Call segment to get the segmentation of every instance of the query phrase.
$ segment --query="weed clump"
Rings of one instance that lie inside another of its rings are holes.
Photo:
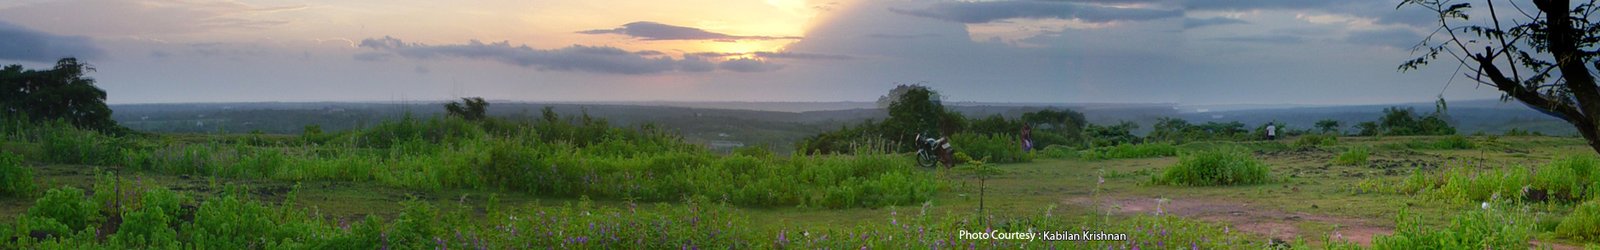
[[[0,196],[25,196],[32,193],[36,187],[31,169],[23,166],[19,156],[6,152],[0,152]]]
[[[1085,151],[1079,155],[1082,159],[1094,160],[1117,159],[1149,158],[1175,156],[1178,154],[1178,148],[1172,144],[1166,143],[1145,143],[1143,144],[1124,144],[1108,147],[1095,148]]]
[[[1355,166],[1367,164],[1371,151],[1368,147],[1353,147],[1341,153],[1334,158],[1331,163],[1335,165]]]
[[[1307,148],[1325,146],[1333,146],[1338,144],[1338,139],[1335,135],[1313,134],[1307,134],[1297,138],[1292,145],[1298,148]]]
[[[1154,177],[1154,183],[1169,185],[1196,186],[1217,186],[1254,184],[1265,183],[1269,181],[1269,170],[1266,165],[1242,150],[1207,150],[1181,155],[1177,164],[1167,168],[1161,175]]]
[[[1565,217],[1556,228],[1556,233],[1558,237],[1573,239],[1591,242],[1600,241],[1600,200],[1591,200],[1576,207],[1573,212]]]
[[[1403,210],[1397,218],[1397,226],[1394,234],[1375,236],[1372,243],[1373,249],[1519,249],[1528,248],[1528,241],[1533,238],[1534,222],[1531,218],[1513,213],[1506,213],[1491,209],[1484,209],[1465,212],[1456,216],[1447,228],[1441,229],[1425,227],[1420,219],[1409,215]]]

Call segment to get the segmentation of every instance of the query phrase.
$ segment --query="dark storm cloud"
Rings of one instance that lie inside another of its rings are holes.
[[[772,63],[765,60],[746,58],[738,58],[736,59],[732,59],[722,62],[718,66],[722,69],[737,72],[751,73],[752,72],[765,72],[774,71],[783,68],[783,65]]]
[[[81,59],[88,59],[100,57],[104,53],[90,38],[79,36],[66,36],[47,33],[0,21],[0,59],[5,59],[44,62],[52,62],[63,57],[77,57]]]
[[[1014,18],[1041,19],[1075,19],[1087,22],[1100,23],[1115,21],[1136,21],[1178,17],[1183,15],[1182,11],[1138,8],[1119,8],[1069,2],[1013,1],[994,1],[992,2],[941,2],[922,9],[905,9],[891,8],[893,12],[909,15],[965,23],[985,23]]]
[[[1416,45],[1423,39],[1421,35],[1411,30],[1399,28],[1358,31],[1351,32],[1346,39],[1348,43],[1371,45],[1385,46],[1397,48],[1408,49]]]
[[[1210,26],[1237,24],[1247,24],[1248,22],[1238,19],[1222,17],[1214,17],[1210,18],[1184,18],[1184,28],[1191,29]]]
[[[646,21],[627,23],[615,29],[602,29],[581,31],[577,33],[588,34],[620,34],[644,40],[703,40],[726,41],[749,40],[776,40],[799,39],[801,37],[785,36],[748,36],[732,35],[707,31],[697,28],[678,26]]]

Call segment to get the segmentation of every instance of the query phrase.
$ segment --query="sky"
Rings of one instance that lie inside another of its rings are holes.
[[[947,100],[985,102],[1237,104],[1365,104],[1496,98],[1498,93],[1459,76],[1454,63],[1440,63],[1408,72],[1397,71],[1397,65],[1416,56],[1411,48],[1437,26],[1430,11],[1414,7],[1396,8],[1397,0],[1155,0],[1047,1],[755,0],[733,1],[487,0],[453,1],[368,0],[343,1],[245,0],[72,0],[52,1],[0,0],[0,64],[45,68],[61,57],[75,56],[97,68],[90,76],[108,92],[109,103],[364,101],[432,101],[474,96],[495,100],[536,101],[873,101],[899,84],[922,84],[941,92]]]

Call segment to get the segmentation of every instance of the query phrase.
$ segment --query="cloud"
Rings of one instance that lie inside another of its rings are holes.
[[[1140,8],[1131,8],[1109,7],[1089,4],[1066,2],[1017,1],[992,1],[988,2],[941,2],[926,8],[909,10],[893,8],[889,10],[902,14],[965,23],[987,23],[1007,19],[1019,18],[1032,19],[1073,19],[1093,23],[1102,23],[1116,21],[1138,21],[1177,17],[1184,15],[1181,11]]]
[[[853,59],[853,57],[845,55],[843,55],[797,52],[754,52],[753,55],[763,58],[788,59],[819,60],[840,60]]]
[[[777,52],[759,51],[748,53],[722,52],[701,52],[685,53],[685,56],[705,57],[709,58],[742,56],[743,57],[756,57],[766,59],[786,59],[809,60],[842,60],[853,59],[854,57],[846,55],[827,54],[819,53],[793,52]]]
[[[0,59],[5,59],[44,62],[52,62],[63,57],[78,57],[82,59],[91,59],[100,57],[104,54],[103,50],[96,46],[92,40],[86,37],[78,36],[64,36],[47,33],[0,21]]]
[[[19,6],[0,10],[0,15],[8,20],[45,30],[60,31],[71,31],[77,34],[96,36],[147,36],[157,34],[189,34],[221,29],[262,29],[289,23],[286,19],[274,18],[276,14],[309,9],[304,5],[276,6],[257,6],[238,1],[223,0],[156,1],[101,0],[70,0],[66,1],[47,1]]]
[[[1412,30],[1400,28],[1389,28],[1385,29],[1356,31],[1351,32],[1345,39],[1348,43],[1383,46],[1404,49],[1408,49],[1419,43],[1424,37]]]
[[[615,29],[602,29],[581,31],[577,33],[588,34],[620,34],[644,40],[703,40],[726,41],[749,40],[775,40],[800,39],[800,37],[788,36],[746,36],[732,35],[707,31],[697,28],[678,26],[646,21],[627,23]]]
[[[361,40],[359,47],[377,50],[406,58],[417,59],[460,58],[493,60],[503,63],[549,71],[568,71],[613,74],[638,75],[672,72],[707,72],[717,68],[739,72],[760,72],[777,70],[783,66],[753,59],[725,61],[714,65],[709,59],[709,54],[686,54],[683,59],[675,59],[657,52],[643,51],[637,52],[606,46],[592,46],[576,45],[554,49],[536,49],[525,45],[513,46],[507,42],[484,43],[475,39],[464,44],[432,45],[417,43],[408,43],[400,39],[386,36],[382,38],[370,38]],[[388,57],[364,53],[355,55],[357,60],[373,61]]]
[[[1247,10],[1270,9],[1297,9],[1320,8],[1341,4],[1347,1],[1313,0],[1190,0],[1184,3],[1185,7],[1191,10]]]
[[[375,62],[380,61],[387,61],[392,58],[395,54],[380,52],[363,52],[352,55],[352,58],[356,60],[363,61]]]
[[[1212,40],[1234,42],[1255,43],[1274,44],[1301,44],[1306,42],[1305,38],[1297,36],[1282,34],[1277,34],[1275,35],[1258,35],[1238,36],[1217,38]]]
[[[1193,29],[1208,26],[1212,26],[1236,24],[1247,24],[1248,22],[1243,20],[1224,17],[1214,17],[1210,18],[1184,18],[1184,29]]]
[[[929,38],[934,38],[940,36],[939,34],[928,33],[914,34],[904,34],[882,33],[873,33],[866,36],[871,38],[888,39],[906,39]]]
[[[718,66],[722,69],[737,72],[749,73],[775,71],[784,67],[783,65],[771,63],[765,60],[750,58],[738,58],[721,62]]]

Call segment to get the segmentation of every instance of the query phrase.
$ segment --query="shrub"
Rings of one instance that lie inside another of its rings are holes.
[[[1572,212],[1562,219],[1560,223],[1556,228],[1556,233],[1559,237],[1590,242],[1600,242],[1600,200],[1591,200],[1576,207]]]
[[[69,186],[46,191],[45,195],[37,200],[33,207],[28,209],[28,216],[55,221],[75,231],[85,228],[98,216],[98,207],[90,201],[85,198],[85,191]]]
[[[23,165],[19,156],[6,152],[0,152],[0,196],[25,196],[31,194],[36,187],[31,169]]]
[[[1368,160],[1371,150],[1366,147],[1353,147],[1341,153],[1334,158],[1331,163],[1337,165],[1356,166],[1366,164]]]
[[[1338,139],[1336,136],[1324,134],[1306,134],[1308,135],[1299,136],[1293,144],[1296,147],[1303,148],[1325,146],[1333,146],[1338,144]]]
[[[265,245],[271,238],[273,230],[282,228],[277,224],[273,222],[269,209],[252,201],[240,199],[232,195],[226,195],[210,199],[201,204],[195,213],[193,222],[184,225],[183,229],[196,246],[207,249],[216,249],[255,245],[260,246]]]
[[[104,135],[99,132],[58,125],[46,125],[42,145],[44,151],[44,160],[48,162],[70,164],[112,165],[120,163],[122,150],[120,139]]]
[[[1117,159],[1148,158],[1174,156],[1178,154],[1178,148],[1172,144],[1164,143],[1145,143],[1143,144],[1123,144],[1107,147],[1094,148],[1087,150],[1080,155],[1082,158],[1092,160]]]
[[[1405,142],[1398,147],[1405,148],[1423,150],[1452,150],[1473,149],[1477,148],[1477,144],[1464,136],[1456,135],[1452,135],[1441,138],[1432,140],[1426,140],[1416,139]]]
[[[1474,210],[1457,215],[1448,227],[1441,229],[1425,227],[1421,220],[1407,214],[1404,209],[1397,218],[1397,227],[1394,234],[1375,236],[1372,243],[1373,249],[1521,249],[1528,248],[1528,242],[1532,239],[1534,219],[1525,216],[1494,210]]]
[[[1078,151],[1066,146],[1058,145],[1051,145],[1039,150],[1037,154],[1046,158],[1057,159],[1062,159],[1079,158],[1080,156]]]
[[[990,162],[999,163],[1007,163],[1026,162],[1031,161],[1031,156],[1023,151],[1016,137],[1009,135],[1001,134],[985,135],[962,133],[958,133],[951,137],[951,142],[958,152],[963,152],[973,159],[983,159],[987,158]]]
[[[1167,168],[1161,175],[1155,178],[1155,183],[1170,185],[1199,186],[1234,185],[1264,183],[1268,181],[1269,169],[1265,164],[1240,150],[1209,150],[1181,155],[1177,164]]]

